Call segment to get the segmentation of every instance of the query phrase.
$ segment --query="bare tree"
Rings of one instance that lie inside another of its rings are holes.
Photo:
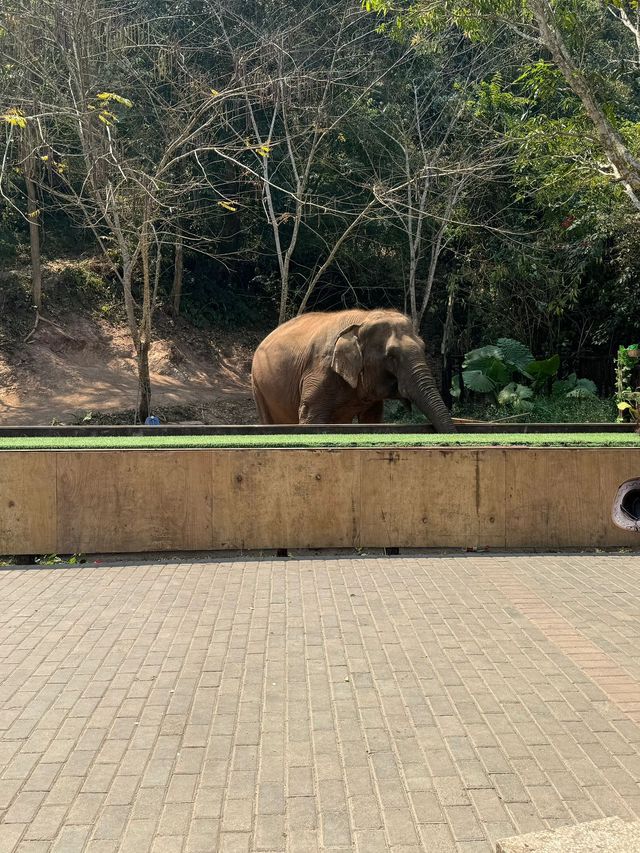
[[[43,34],[50,49],[37,53],[33,42],[24,41],[22,52],[39,83],[33,105],[21,104],[20,115],[34,136],[33,157],[45,151],[57,170],[57,187],[47,187],[58,203],[83,226],[90,229],[122,287],[128,325],[137,356],[138,372],[137,418],[144,420],[151,411],[149,353],[153,336],[153,319],[162,267],[162,247],[166,242],[206,249],[196,225],[201,195],[215,196],[221,217],[235,205],[218,190],[218,174],[209,161],[237,160],[238,147],[219,138],[221,108],[225,95],[207,86],[197,67],[174,69],[172,100],[166,100],[166,75],[173,44],[153,34],[153,28],[164,19],[140,19],[136,5],[115,8],[101,0],[48,0],[35,4],[25,0],[21,15],[30,17],[30,31]],[[158,45],[164,54],[162,76],[158,70]],[[181,262],[179,249],[176,277],[181,284]],[[173,304],[179,305],[179,286]],[[15,32],[16,39],[25,29]]]
[[[13,155],[13,167],[22,173],[25,187],[26,211],[5,192],[0,179],[0,190],[6,202],[18,210],[28,223],[31,261],[31,284],[32,302],[36,312],[36,326],[42,306],[42,272],[40,236],[42,212],[38,192],[38,178],[42,165],[36,150],[34,129],[26,120],[24,110],[14,102],[1,117],[6,129],[6,136],[0,176],[6,179],[9,159]],[[17,16],[10,19],[20,36],[11,38],[5,30],[1,39],[4,72],[1,77],[4,99],[10,103],[16,90],[25,92],[25,101],[36,83],[31,63],[23,61],[24,44],[29,40],[40,41],[40,34],[31,29],[30,23]],[[5,13],[10,17],[13,10],[9,2]]]
[[[229,8],[217,13],[234,61],[235,78],[243,89],[245,113],[253,140],[252,150],[256,170],[261,176],[261,203],[271,230],[280,279],[278,319],[280,323],[293,313],[303,313],[320,281],[347,242],[377,206],[372,183],[353,185],[346,181],[340,195],[318,180],[318,172],[331,172],[331,149],[341,134],[348,115],[362,104],[393,66],[379,67],[369,51],[359,64],[354,56],[373,35],[374,25],[357,2],[332,2],[302,5],[296,19],[279,21],[264,35],[251,22]],[[296,253],[304,229],[321,234],[322,252],[299,284],[292,283]]]
[[[464,188],[471,178],[472,170],[468,165],[447,163],[445,153],[450,134],[456,130],[459,114],[454,115],[442,135],[435,139],[427,139],[422,106],[419,101],[417,90],[414,90],[414,113],[412,122],[399,128],[396,134],[386,134],[401,157],[402,180],[396,187],[381,184],[377,189],[379,199],[397,218],[406,237],[409,261],[406,289],[410,315],[415,327],[419,331],[430,299],[440,256],[448,241],[448,232],[453,221],[453,214]],[[422,285],[417,282],[427,257],[426,269],[422,275]]]
[[[505,158],[501,150],[502,142],[490,133],[487,139],[469,130],[469,116],[462,98],[452,98],[441,106],[434,101],[434,89],[414,83],[410,103],[397,109],[397,119],[377,129],[383,133],[387,143],[376,189],[377,198],[394,216],[405,238],[408,261],[405,291],[408,310],[417,331],[421,328],[432,294],[440,260],[453,235],[455,227],[465,222],[467,227],[480,227],[482,223],[468,221],[468,215],[459,208],[473,188],[488,180],[504,166]]]

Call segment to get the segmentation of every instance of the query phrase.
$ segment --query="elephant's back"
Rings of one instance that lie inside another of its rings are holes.
[[[333,341],[342,330],[352,324],[360,322],[371,312],[358,309],[336,312],[309,312],[294,318],[275,328],[258,346],[254,358],[260,353],[278,354],[282,357],[288,354],[291,357],[298,357],[304,352],[310,355],[325,347],[329,341]]]

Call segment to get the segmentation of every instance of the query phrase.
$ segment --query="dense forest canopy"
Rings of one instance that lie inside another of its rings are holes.
[[[639,338],[638,298],[640,186],[640,15],[637,0],[466,0],[403,2],[332,0],[178,0],[5,0],[0,15],[0,250],[5,267],[30,262],[34,305],[42,311],[40,255],[101,252],[122,297],[139,360],[142,414],[149,410],[148,355],[153,337],[153,312],[159,304],[198,322],[273,325],[305,310],[393,305],[406,311],[443,359],[504,336],[521,340],[536,356],[558,352],[570,367],[588,355],[610,358],[619,344]]]

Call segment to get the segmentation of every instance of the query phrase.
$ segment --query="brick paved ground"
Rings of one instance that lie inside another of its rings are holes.
[[[496,838],[611,815],[640,817],[640,561],[636,556],[367,558],[23,569],[0,571],[0,850],[110,853],[114,851],[300,851],[330,850],[489,853]]]

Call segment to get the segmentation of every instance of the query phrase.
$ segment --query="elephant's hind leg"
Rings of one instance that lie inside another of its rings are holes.
[[[252,388],[254,400],[258,415],[258,419],[261,424],[270,425],[275,422],[271,414],[264,398],[256,384],[252,380]]]

